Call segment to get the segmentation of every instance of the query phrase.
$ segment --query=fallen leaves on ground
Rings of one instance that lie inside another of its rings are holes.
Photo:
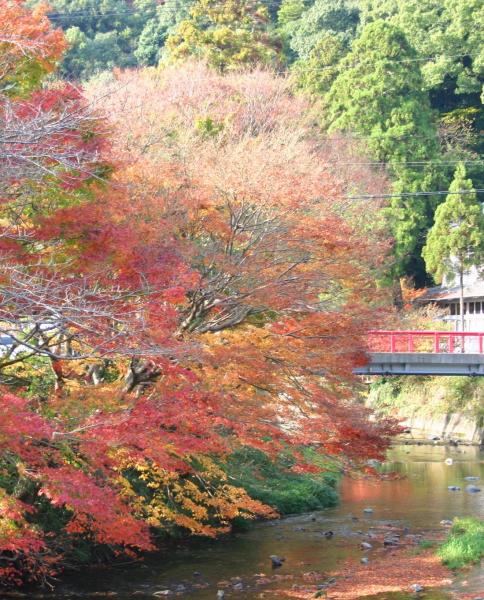
[[[336,579],[335,583],[324,590],[327,595],[322,597],[328,600],[353,600],[370,596],[377,594],[404,591],[409,591],[412,584],[421,584],[425,589],[445,587],[452,582],[452,572],[441,564],[439,558],[435,556],[433,549],[424,549],[418,545],[419,536],[412,535],[402,536],[400,546],[388,548],[383,547],[383,537],[380,532],[370,541],[375,545],[375,549],[369,552],[370,561],[368,565],[356,564],[354,559],[347,561],[340,571],[332,574]],[[305,585],[286,590],[274,590],[274,595],[279,598],[312,599],[321,588],[316,585],[311,586]],[[439,534],[425,534],[425,539],[438,540]]]

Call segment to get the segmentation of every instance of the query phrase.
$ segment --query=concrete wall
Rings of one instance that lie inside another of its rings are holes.
[[[471,443],[484,443],[484,427],[479,427],[476,419],[460,413],[455,413],[446,415],[430,416],[417,413],[410,417],[406,417],[403,425],[411,429],[412,433],[412,437],[426,439],[431,436],[435,436],[463,441]]]

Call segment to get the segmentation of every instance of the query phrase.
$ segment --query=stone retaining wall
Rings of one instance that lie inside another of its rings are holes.
[[[442,439],[451,439],[469,443],[480,444],[484,443],[484,427],[479,426],[476,419],[465,414],[455,413],[445,415],[433,416],[423,415],[416,413],[413,416],[405,418],[403,425],[411,430],[412,437],[423,439],[427,439],[432,436],[437,436]]]

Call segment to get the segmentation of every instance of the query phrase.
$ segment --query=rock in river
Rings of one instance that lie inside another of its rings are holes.
[[[277,556],[278,555],[271,555],[270,558],[272,562],[272,566],[273,568],[277,568],[282,566],[285,560],[285,558]]]
[[[451,491],[460,491],[461,489],[460,487],[455,485],[450,485],[452,486],[448,486],[448,490]]]
[[[474,485],[469,485],[465,488],[467,492],[472,493],[477,493],[481,491],[481,488],[478,487]]]
[[[396,537],[388,537],[384,539],[384,546],[398,546],[400,542],[399,541],[398,537],[394,536]]]

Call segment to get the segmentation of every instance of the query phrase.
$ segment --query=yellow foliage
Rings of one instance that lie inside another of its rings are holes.
[[[138,514],[152,527],[167,530],[177,527],[185,528],[192,534],[213,537],[219,533],[229,531],[231,521],[238,517],[253,519],[257,517],[273,517],[277,514],[269,507],[249,497],[245,490],[229,484],[225,473],[210,457],[198,455],[191,457],[193,471],[178,474],[149,462],[124,463],[116,483],[126,499],[135,509]],[[139,487],[145,487],[144,491],[140,492]]]

